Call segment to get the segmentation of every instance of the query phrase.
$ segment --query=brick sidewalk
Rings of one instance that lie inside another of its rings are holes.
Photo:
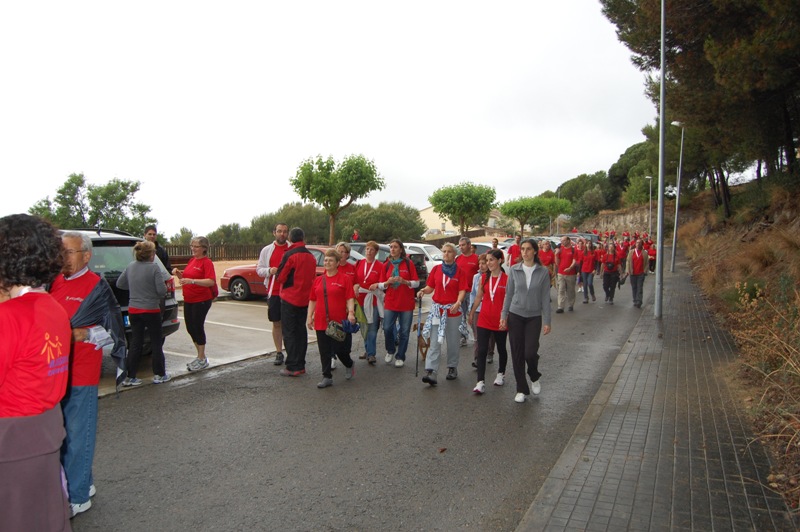
[[[573,436],[517,530],[798,530],[783,500],[766,486],[770,462],[761,444],[754,442],[741,406],[719,372],[736,359],[735,346],[729,334],[718,327],[700,291],[692,284],[687,264],[681,260],[674,273],[664,272],[663,320],[653,320],[652,297]],[[656,276],[648,276],[646,283],[653,284]]]

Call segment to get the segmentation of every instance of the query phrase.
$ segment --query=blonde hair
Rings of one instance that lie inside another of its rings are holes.
[[[137,242],[133,249],[134,255],[136,261],[146,262],[151,260],[155,254],[155,243],[148,241],[141,241]]]
[[[337,264],[341,259],[341,255],[333,248],[326,250],[324,256],[327,257],[332,257],[336,260]]]
[[[376,252],[377,253],[380,249],[378,243],[373,240],[371,240],[366,243],[366,247],[370,247],[374,249]]]
[[[450,242],[447,242],[442,245],[442,249],[444,250],[444,248],[450,248],[453,252],[457,252],[456,245]]]

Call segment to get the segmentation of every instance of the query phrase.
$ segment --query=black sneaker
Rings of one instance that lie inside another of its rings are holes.
[[[560,308],[556,310],[556,313],[560,314],[565,312],[564,311],[564,310]]]
[[[422,377],[422,381],[432,386],[434,386],[438,384],[435,374],[432,370],[427,370],[427,374]]]
[[[457,368],[451,367],[449,369],[448,367],[448,372],[446,378],[448,380],[454,380],[456,379],[458,375]]]
[[[274,365],[279,366],[283,364],[284,362],[284,354],[281,352],[279,352],[275,354]]]

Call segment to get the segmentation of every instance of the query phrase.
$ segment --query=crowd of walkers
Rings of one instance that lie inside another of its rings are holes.
[[[539,364],[540,337],[551,329],[551,288],[557,289],[557,313],[573,311],[577,293],[582,293],[584,305],[595,301],[594,276],[601,275],[606,304],[613,305],[617,288],[630,278],[633,306],[641,308],[643,281],[653,263],[655,248],[646,234],[607,235],[597,246],[591,239],[563,237],[555,250],[549,241],[518,237],[506,254],[495,245],[481,256],[467,237],[443,246],[443,262],[432,269],[424,286],[400,239],[389,242],[390,256],[383,262],[377,260],[379,245],[371,240],[366,245],[365,258],[352,265],[348,260],[351,245],[343,241],[325,252],[323,275],[316,276],[316,259],[305,246],[303,229],[278,223],[273,231],[274,241],[263,249],[256,267],[268,290],[268,317],[277,351],[274,361],[283,376],[295,378],[305,374],[309,329],[316,335],[323,374],[317,388],[330,388],[337,361],[343,365],[346,380],[356,374],[352,335],[360,331],[364,338],[363,358],[370,366],[378,363],[377,335],[383,332],[386,364],[400,369],[405,365],[415,310],[418,315],[417,347],[424,360],[422,381],[430,387],[438,386],[441,360],[446,364],[446,380],[458,379],[460,347],[474,339],[475,395],[485,394],[487,365],[498,359],[493,386],[505,386],[509,353],[516,386],[515,402],[522,403],[541,392]],[[15,483],[0,482],[0,500],[11,501],[0,515],[0,530],[69,530],[69,518],[90,508],[95,489],[92,472],[97,420],[97,398],[103,353],[128,363],[117,382],[129,387],[141,385],[137,372],[146,332],[153,351],[154,384],[169,382],[160,335],[160,307],[165,291],[165,273],[153,263],[156,256],[169,268],[169,258],[155,240],[155,227],[147,227],[146,240],[135,245],[133,260],[116,284],[130,292],[129,314],[132,337],[127,348],[119,306],[107,282],[88,268],[92,253],[92,239],[80,232],[57,233],[50,224],[28,214],[0,218],[0,345],[0,477],[21,479]],[[191,241],[192,257],[184,269],[171,269],[183,287],[185,325],[198,354],[186,367],[192,372],[207,368],[205,320],[217,291],[214,268],[208,255],[209,241],[199,236]],[[422,297],[431,294],[432,304],[424,324],[421,319]]]

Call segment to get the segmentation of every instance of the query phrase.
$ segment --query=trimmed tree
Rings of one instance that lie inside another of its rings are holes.
[[[524,233],[524,226],[534,219],[546,215],[546,205],[547,199],[534,197],[524,197],[507,201],[500,206],[500,212],[505,216],[512,218],[518,222],[520,226],[520,234]]]
[[[329,218],[329,245],[335,244],[335,222],[340,213],[359,199],[366,197],[373,191],[382,190],[385,186],[384,179],[380,177],[373,161],[367,159],[362,155],[346,157],[339,165],[330,157],[324,159],[318,155],[316,159],[308,158],[298,167],[295,177],[290,180],[292,187],[302,199],[316,203],[321,206]]]
[[[495,203],[496,194],[493,187],[466,182],[457,185],[439,188],[428,198],[435,212],[451,221],[453,225],[459,227],[461,235],[465,234],[467,227],[486,225],[489,215]]]

